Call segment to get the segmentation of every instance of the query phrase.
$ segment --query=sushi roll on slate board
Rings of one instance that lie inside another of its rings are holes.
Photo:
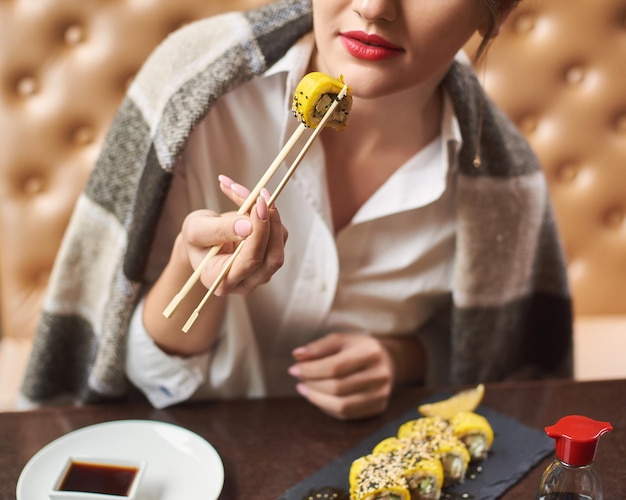
[[[350,472],[350,500],[400,500],[405,498],[409,500],[436,500],[440,498],[443,481],[443,470],[440,461],[431,455],[420,455],[400,440],[388,450],[363,456],[353,462]]]
[[[464,481],[470,459],[470,454],[463,442],[453,435],[452,429],[447,421],[439,417],[424,417],[408,421],[400,426],[398,430],[398,438],[411,441],[416,447],[420,447],[435,455],[442,462],[444,473],[444,486],[460,483]]]
[[[411,500],[407,481],[402,474],[402,470],[397,461],[390,460],[388,455],[382,453],[367,455],[360,457],[353,462],[350,469],[349,480],[350,500]]]
[[[473,412],[459,412],[451,418],[449,424],[453,435],[462,441],[467,448],[471,456],[472,461],[478,461],[486,458],[494,439],[494,433],[492,428],[487,419],[483,416]]]
[[[442,497],[442,488],[464,482],[470,462],[485,460],[493,442],[494,434],[488,419],[472,411],[478,406],[485,388],[481,384],[475,389],[461,392],[447,400],[420,406],[419,410],[426,409],[429,415],[407,421],[400,425],[395,436],[391,436],[378,442],[369,454],[360,457],[353,461],[349,474],[350,500],[436,500]]]
[[[401,425],[398,429],[398,437],[403,438],[403,437],[422,438],[434,435],[447,434],[451,434],[449,423],[445,419],[438,417],[423,417],[411,420],[410,420]]]

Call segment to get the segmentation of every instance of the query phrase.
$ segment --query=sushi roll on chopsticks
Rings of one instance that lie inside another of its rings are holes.
[[[295,91],[292,102],[292,110],[296,118],[307,127],[315,128],[319,123],[339,94],[344,86],[343,77],[335,78],[320,72],[310,72],[299,83]],[[346,126],[349,113],[352,106],[352,97],[349,92],[341,101],[326,125],[342,131]]]

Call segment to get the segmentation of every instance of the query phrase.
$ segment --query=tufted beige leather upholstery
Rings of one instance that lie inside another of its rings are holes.
[[[0,0],[0,409],[11,405],[21,378],[51,267],[76,198],[84,186],[112,117],[135,73],[150,52],[168,33],[189,21],[227,10],[247,9],[270,0],[151,0],[114,1],[108,0]]]
[[[568,270],[573,293],[576,318],[575,331],[575,375],[580,379],[626,377],[626,208],[626,24],[626,0],[524,0],[512,15],[478,67],[488,91],[524,133],[542,161],[548,180],[568,260]]]
[[[137,68],[156,44],[174,29],[188,21],[228,9],[246,9],[270,0],[134,0],[125,2],[105,0],[0,0],[0,408],[9,407],[19,384],[52,263],[74,203],[87,178],[113,114]],[[489,51],[484,74],[487,90],[523,130],[545,165],[568,255],[577,316],[577,374],[582,378],[626,375],[624,359],[616,345],[626,353],[626,295],[621,291],[626,282],[626,72],[626,0],[526,0],[511,18]],[[597,340],[603,332],[614,348],[604,351]],[[606,356],[611,353],[616,357],[608,364]]]
[[[569,259],[569,270],[577,315],[605,315],[626,313],[626,162],[626,0],[526,0],[516,11],[489,52],[486,62],[485,85],[492,96],[508,113],[523,131],[542,160],[550,185]]]

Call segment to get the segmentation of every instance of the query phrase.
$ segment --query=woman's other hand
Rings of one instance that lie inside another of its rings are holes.
[[[297,389],[300,394],[327,413],[342,420],[365,418],[382,413],[387,407],[394,385],[401,383],[416,383],[422,380],[424,369],[423,351],[419,342],[414,336],[397,336],[381,337],[360,333],[332,333],[295,349],[292,353],[296,363],[290,367],[289,373],[298,379]]]
[[[299,379],[297,387],[299,393],[327,413],[337,418],[347,420],[367,417],[381,413],[386,409],[393,385],[393,362],[390,355],[377,338],[359,333],[333,333],[294,350],[293,355],[296,362],[289,370],[290,374]]]

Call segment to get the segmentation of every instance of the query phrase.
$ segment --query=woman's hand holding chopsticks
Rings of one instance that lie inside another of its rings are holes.
[[[246,240],[238,257],[232,264],[229,271],[216,290],[215,295],[236,294],[247,295],[258,286],[267,282],[282,265],[284,261],[284,248],[288,234],[287,229],[282,225],[279,213],[275,206],[269,207],[270,193],[264,188],[248,218],[232,214],[235,219],[232,227],[239,237],[237,241],[230,243],[226,249],[222,248],[216,257],[209,264],[201,276],[201,281],[208,289],[213,283],[242,239]],[[238,206],[242,204],[251,191],[222,174],[219,178],[221,191]],[[190,259],[195,267],[202,259],[208,247],[217,244],[209,242],[192,259],[190,254]],[[190,241],[193,236],[190,231]],[[190,250],[195,251],[197,246]]]
[[[335,79],[319,72],[313,72],[306,75],[297,86],[292,102],[292,110],[301,122],[253,189],[241,203],[237,214],[244,215],[249,213],[262,191],[306,130],[310,127],[314,129],[287,170],[272,196],[267,199],[267,206],[272,208],[275,200],[293,174],[314,141],[327,124],[332,127],[341,130],[345,128],[352,101],[349,86],[343,83],[342,77]],[[199,281],[204,269],[220,250],[219,244],[210,248],[201,261],[164,309],[162,314],[169,319],[180,304]],[[243,249],[243,240],[222,267],[215,280],[202,297],[196,308],[191,312],[187,321],[182,328],[182,332],[188,332],[199,316],[202,309],[210,297],[214,295],[229,272],[235,260]],[[326,98],[320,106],[320,98]],[[232,184],[229,179],[230,188],[232,191]]]
[[[168,353],[186,356],[205,352],[212,347],[219,333],[224,312],[224,301],[219,297],[228,294],[247,295],[260,285],[267,282],[282,265],[284,258],[284,248],[287,238],[287,231],[275,206],[268,207],[269,193],[264,189],[247,216],[234,212],[218,213],[208,210],[196,210],[187,216],[175,244],[170,260],[162,274],[146,297],[143,318],[145,326],[161,349]],[[169,320],[160,313],[192,271],[198,267],[210,247],[219,247],[219,251],[202,270],[199,281],[189,293],[190,300],[183,302]],[[194,323],[192,335],[180,335],[180,329],[204,295],[206,291],[214,282],[235,251],[239,252],[237,258],[232,261],[228,272],[215,291],[216,298],[206,305],[206,312]],[[251,191],[226,176],[219,176],[220,190],[236,205],[240,207]]]

